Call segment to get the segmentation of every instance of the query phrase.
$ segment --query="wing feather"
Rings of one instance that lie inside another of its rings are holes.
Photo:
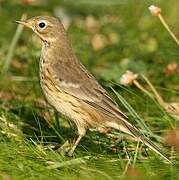
[[[95,79],[85,68],[82,64],[78,63],[74,65],[70,68],[64,64],[61,64],[55,63],[52,68],[51,71],[56,82],[57,86],[56,88],[60,88],[58,89],[73,96],[78,99],[83,101],[87,103],[91,106],[101,111],[107,115],[111,117],[116,117],[116,114],[121,116],[127,118],[119,109],[117,105],[110,97],[107,92]],[[61,66],[60,68],[58,67]]]

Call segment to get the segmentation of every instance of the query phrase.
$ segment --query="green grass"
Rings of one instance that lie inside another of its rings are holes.
[[[2,0],[0,3],[0,21],[1,25],[0,34],[0,68],[5,67],[5,71],[0,75],[0,179],[105,179],[178,179],[179,174],[178,171],[179,167],[178,154],[171,149],[160,145],[165,133],[169,129],[173,129],[178,127],[178,120],[171,117],[151,98],[134,87],[124,87],[119,84],[119,80],[122,73],[129,69],[138,73],[146,75],[165,99],[167,101],[174,102],[179,102],[179,82],[177,72],[167,77],[164,73],[166,66],[173,61],[178,61],[179,54],[178,47],[162,26],[158,19],[150,15],[147,7],[152,4],[157,4],[162,8],[162,12],[166,20],[177,36],[179,37],[178,28],[178,14],[179,4],[178,0],[172,0],[166,1],[158,0],[154,1],[122,0],[110,1],[114,3],[108,4],[106,0],[94,1],[80,1],[78,2],[61,0],[60,2],[56,0],[44,2],[36,5],[23,5],[21,0]],[[40,43],[35,35],[30,31],[26,29],[18,36],[14,36],[17,26],[13,21],[20,19],[23,13],[26,13],[29,17],[46,14],[53,15],[54,12],[58,12],[57,7],[64,8],[71,23],[68,33],[73,45],[76,54],[83,63],[95,76],[111,95],[118,103],[120,108],[129,116],[131,121],[145,133],[151,137],[154,142],[162,148],[166,155],[174,157],[174,163],[171,165],[164,163],[159,156],[145,148],[141,143],[133,142],[125,137],[119,132],[114,132],[114,136],[108,136],[94,132],[88,132],[77,148],[73,157],[64,156],[59,153],[57,149],[68,139],[71,143],[76,135],[76,130],[72,123],[56,115],[53,109],[45,104],[38,80],[38,60],[40,52]],[[111,34],[115,34],[118,39],[117,43],[109,44],[99,51],[95,51],[92,47],[90,40],[95,33],[103,34],[108,41]],[[101,25],[99,30],[90,30],[85,27],[85,20],[89,15],[93,16]],[[145,83],[141,79],[141,83]]]

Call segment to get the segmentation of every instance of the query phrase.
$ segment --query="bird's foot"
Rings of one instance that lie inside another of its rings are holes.
[[[75,152],[76,147],[73,143],[72,145],[68,140],[59,148],[58,149],[57,151],[63,156],[68,155],[69,156],[73,156],[74,150]]]
[[[64,156],[70,151],[72,146],[69,142],[68,139],[60,148],[59,147],[57,151],[63,156]]]
[[[65,155],[67,152],[68,156],[72,156],[76,148],[80,141],[83,136],[81,135],[79,135],[77,139],[73,145],[72,147],[68,140],[57,150],[59,151],[61,155]]]
[[[76,147],[75,143],[70,149],[68,152],[68,156],[71,156],[69,157],[73,156],[74,152],[76,148]]]

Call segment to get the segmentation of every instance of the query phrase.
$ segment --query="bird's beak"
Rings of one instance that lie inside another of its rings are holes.
[[[28,23],[28,21],[23,20],[25,21],[21,20],[19,21],[14,21],[17,23],[25,26],[29,28],[31,28],[32,27],[30,23]]]

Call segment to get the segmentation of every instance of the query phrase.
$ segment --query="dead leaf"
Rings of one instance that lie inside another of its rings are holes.
[[[0,174],[0,178],[1,176],[2,180],[11,180],[12,179],[10,175],[4,172],[3,172],[1,173]]]
[[[165,69],[165,75],[168,76],[169,76],[177,72],[179,72],[179,67],[177,63],[175,62],[171,62],[170,65],[169,63]]]
[[[179,129],[177,129],[173,130],[168,131],[167,135],[166,133],[164,140],[165,138],[165,144],[168,146],[172,146],[177,150],[179,150]]]
[[[99,32],[101,25],[100,23],[97,19],[96,20],[94,16],[87,16],[85,20],[85,26],[86,30],[92,33]]]
[[[46,3],[46,0],[20,0],[20,3],[26,5],[41,5]]]
[[[140,179],[141,179],[141,174],[138,169],[135,168],[131,166],[129,166],[129,168],[127,170],[126,174],[128,179],[133,179],[131,180],[137,179],[135,180]]]
[[[29,5],[33,4],[35,0],[21,0],[21,3],[25,5]]]
[[[27,65],[22,63],[18,61],[19,60],[14,58],[11,63],[12,66],[17,69],[22,69],[26,67]]]
[[[120,37],[117,33],[113,32],[111,33],[109,33],[108,38],[109,42],[107,43],[112,44],[118,44],[120,40]]]
[[[6,100],[10,100],[14,97],[13,96],[11,93],[3,91],[0,91],[0,99]]]
[[[102,34],[96,34],[92,37],[91,42],[92,46],[95,51],[98,51],[104,48],[104,46],[105,48],[107,44],[107,40],[106,37]]]

